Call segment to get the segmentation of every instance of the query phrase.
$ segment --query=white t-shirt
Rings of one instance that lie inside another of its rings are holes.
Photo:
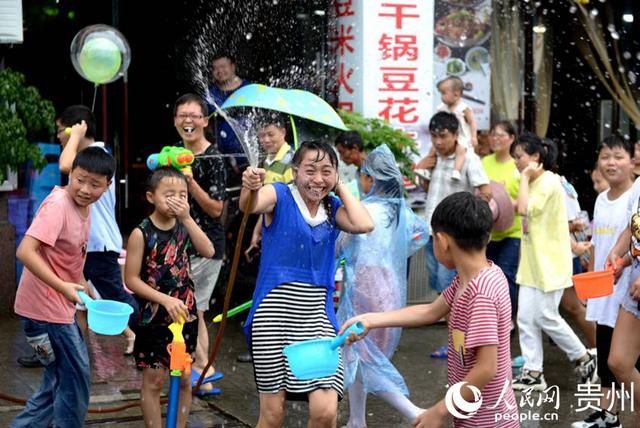
[[[472,148],[471,139],[471,132],[470,127],[466,120],[464,115],[464,111],[470,108],[466,103],[460,100],[451,108],[442,102],[437,108],[438,112],[442,111],[451,113],[455,115],[459,121],[458,142],[460,144],[467,149]]]
[[[615,200],[609,200],[609,190],[602,192],[597,198],[594,209],[592,242],[594,250],[594,270],[604,270],[607,256],[622,231],[628,227],[629,217],[627,213],[632,190],[630,189]],[[592,299],[588,299],[586,317],[587,321],[595,321],[599,324],[614,328],[620,306],[627,288],[629,269],[625,269],[617,283],[612,295]]]
[[[567,185],[566,180],[564,177],[560,176],[561,182],[563,185],[563,189],[565,193],[565,203],[567,215],[568,222],[572,222],[578,219],[581,208],[578,200],[576,195],[570,195],[565,186]],[[579,257],[572,251],[572,258]],[[569,183],[568,186],[573,187]],[[575,191],[572,192],[575,194]]]
[[[115,217],[116,197],[116,191],[115,187],[116,177],[114,176],[108,189],[97,201],[90,206],[91,218],[91,224],[87,252],[98,252],[109,251],[119,253],[122,251],[123,243],[122,237]],[[102,148],[106,151],[104,143],[95,141],[87,147],[98,147]]]
[[[578,199],[568,195],[565,190],[565,204],[567,212],[567,217],[569,223],[576,220],[581,210]],[[578,257],[572,250],[572,258]]]
[[[627,210],[627,223],[629,223],[632,215],[637,212],[638,208],[638,204],[640,196],[640,177],[635,180],[635,181],[631,189],[631,193],[628,201]]]

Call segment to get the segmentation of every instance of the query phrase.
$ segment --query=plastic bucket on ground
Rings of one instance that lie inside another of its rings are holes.
[[[581,299],[597,298],[609,295],[613,293],[614,279],[614,272],[612,268],[599,271],[589,272],[578,274],[573,276],[573,282],[577,296]]]
[[[128,324],[129,318],[134,309],[128,304],[111,300],[94,300],[81,290],[78,294],[87,308],[88,312],[88,324],[90,329],[96,333],[106,335],[119,335],[125,330]]]
[[[359,321],[351,326],[342,334],[333,338],[325,338],[308,340],[291,344],[285,347],[283,351],[288,360],[289,366],[293,374],[300,380],[307,380],[320,378],[332,375],[337,371],[339,363],[339,347],[343,344],[350,333],[361,334],[365,329]]]

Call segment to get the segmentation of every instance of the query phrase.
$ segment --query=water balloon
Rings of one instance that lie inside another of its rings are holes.
[[[105,83],[111,81],[117,74],[120,68],[122,61],[120,52],[116,44],[110,40],[105,38],[95,38],[86,42],[80,53],[79,64],[85,78],[90,81],[97,84]]]
[[[130,62],[130,48],[124,36],[116,29],[106,25],[99,24],[87,27],[78,32],[71,43],[70,52],[72,62],[75,69],[83,78],[97,85],[114,81],[123,75],[128,69]]]

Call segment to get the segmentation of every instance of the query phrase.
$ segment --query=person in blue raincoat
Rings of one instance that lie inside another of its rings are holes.
[[[360,184],[364,197],[363,202],[374,222],[374,231],[360,235],[341,233],[337,243],[339,255],[345,258],[345,288],[337,316],[340,324],[359,314],[393,310],[406,306],[407,272],[407,259],[428,241],[428,225],[408,208],[403,197],[403,184],[402,175],[390,150],[386,145],[380,145],[369,154],[360,170]],[[424,410],[415,405],[407,398],[408,390],[403,378],[390,361],[397,348],[401,333],[401,328],[374,329],[363,340],[343,349],[344,376],[349,395],[350,414],[347,428],[357,428],[366,427],[366,397],[368,393],[374,393],[400,411],[411,422]]]

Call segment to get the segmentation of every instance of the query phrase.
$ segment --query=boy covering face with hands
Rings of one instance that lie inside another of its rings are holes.
[[[161,426],[160,394],[164,383],[168,377],[170,357],[166,346],[172,342],[173,336],[168,327],[172,322],[184,322],[183,333],[188,353],[194,354],[198,335],[198,320],[196,308],[194,286],[191,276],[188,250],[192,246],[206,258],[214,255],[213,245],[191,216],[187,197],[188,193],[187,180],[182,173],[169,167],[155,169],[148,182],[147,199],[155,208],[152,214],[141,222],[129,237],[125,272],[127,286],[136,294],[140,302],[141,312],[134,347],[134,354],[137,366],[143,370],[141,404],[146,427]],[[190,373],[183,372],[180,386],[180,403],[185,410],[178,413],[178,426],[185,427],[191,402],[191,384]]]

